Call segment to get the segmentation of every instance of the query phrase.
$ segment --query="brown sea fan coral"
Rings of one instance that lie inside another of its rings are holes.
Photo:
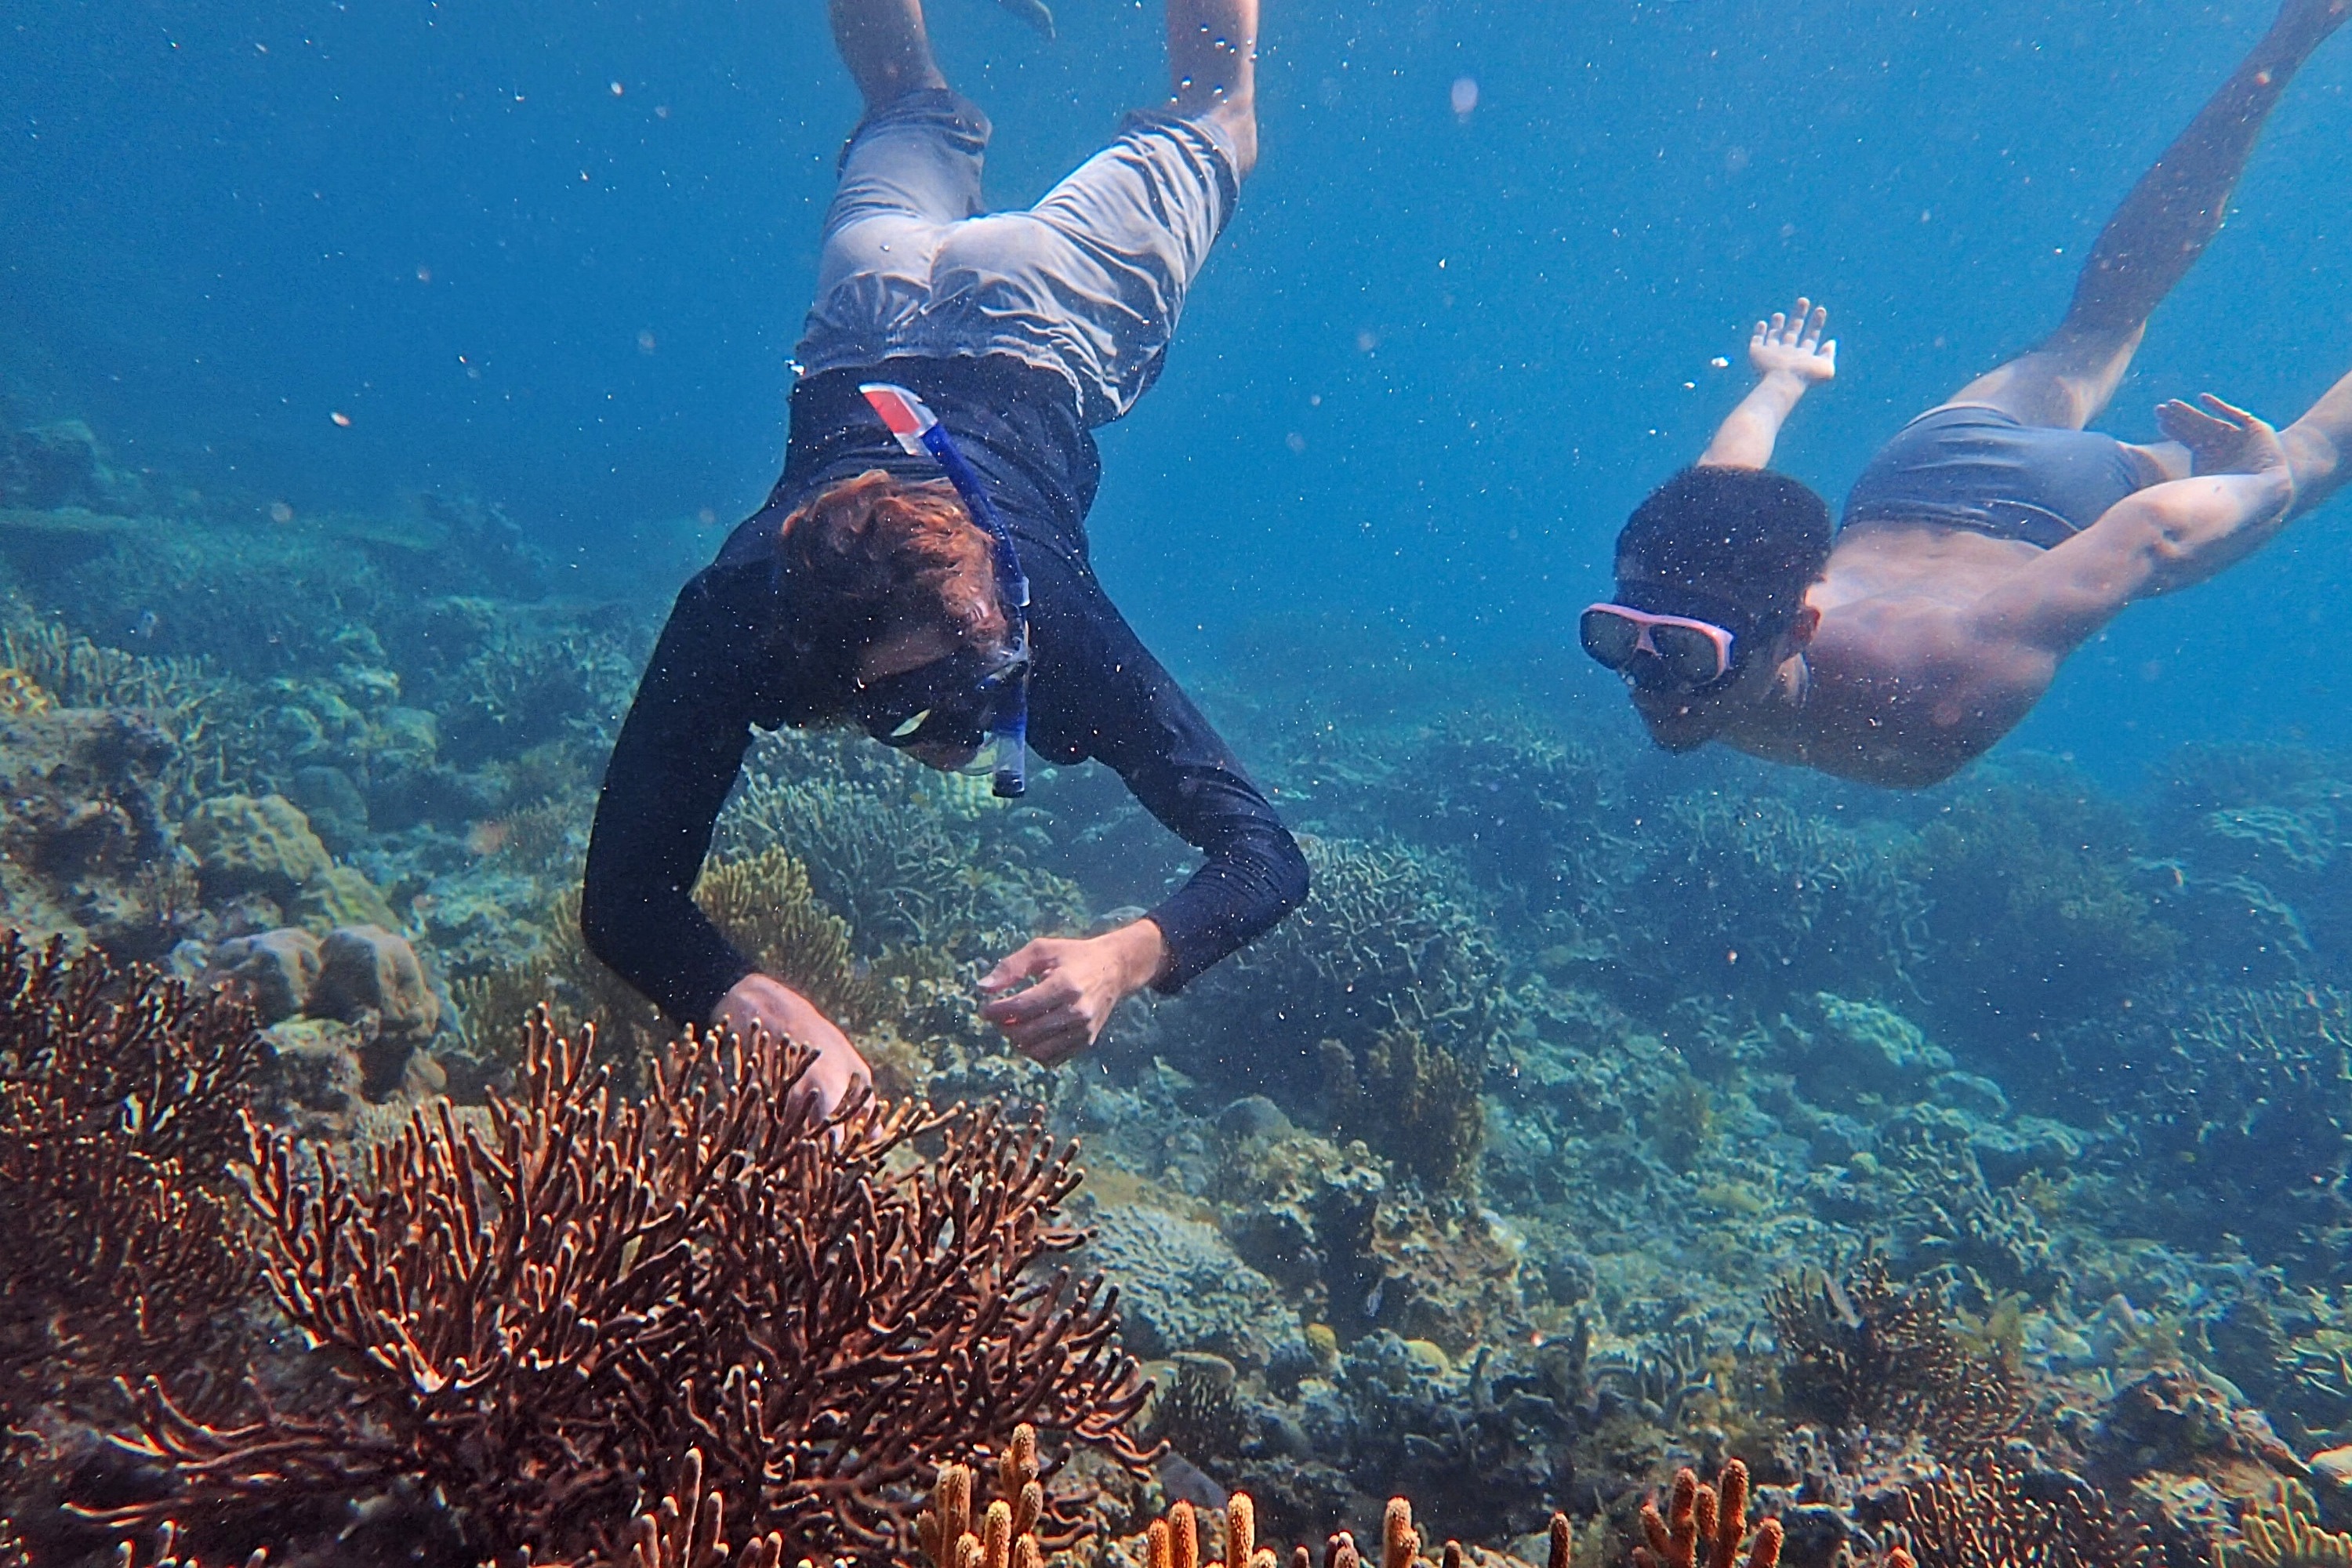
[[[1867,1426],[1895,1435],[1916,1433],[1945,1456],[1958,1458],[1977,1452],[2019,1428],[2029,1410],[2021,1375],[1998,1354],[1975,1353],[1964,1343],[1944,1293],[1927,1286],[1896,1286],[1880,1258],[1863,1258],[1843,1285],[1827,1273],[1780,1283],[1766,1299],[1784,1362],[1784,1383],[1791,1406],[1801,1415],[1841,1429]]]
[[[1134,1363],[1117,1349],[1113,1298],[1049,1264],[1084,1239],[1055,1218],[1079,1178],[1069,1149],[995,1112],[863,1103],[824,1122],[796,1089],[812,1056],[789,1041],[688,1036],[656,1063],[643,1102],[622,1102],[592,1058],[593,1041],[558,1036],[541,1013],[527,1027],[517,1089],[474,1118],[439,1103],[417,1110],[357,1182],[322,1152],[304,1161],[289,1137],[254,1131],[252,1187],[269,1247],[265,1279],[282,1311],[332,1356],[342,1395],[325,1410],[265,1413],[239,1428],[207,1427],[152,1384],[143,1397],[142,1448],[177,1468],[186,1496],[110,1516],[122,1521],[199,1503],[228,1512],[295,1492],[350,1494],[411,1479],[450,1499],[480,1547],[499,1554],[609,1552],[607,1521],[624,1517],[662,1457],[699,1449],[709,1479],[799,1552],[884,1555],[910,1521],[906,1485],[946,1451],[1003,1440],[1024,1419],[1141,1464],[1123,1428],[1144,1397]]]
[[[192,1358],[223,1312],[247,1296],[254,1276],[228,1188],[228,1166],[262,1054],[252,1015],[236,1001],[139,968],[119,974],[100,954],[70,959],[58,942],[37,952],[13,931],[0,934],[0,1205],[8,1216],[9,1246],[0,1249],[0,1413],[12,1418],[88,1379],[169,1368]]]

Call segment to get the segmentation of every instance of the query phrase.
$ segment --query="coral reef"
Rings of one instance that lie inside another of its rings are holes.
[[[1972,1466],[1940,1468],[1909,1483],[1865,1511],[1880,1523],[1899,1530],[1908,1553],[1921,1568],[2012,1568],[2021,1564],[2046,1564],[2050,1568],[2147,1568],[2156,1557],[2143,1530],[2116,1512],[2095,1488],[2059,1471],[2027,1472],[2004,1462],[1986,1461]]]
[[[164,779],[178,752],[167,735],[138,712],[99,709],[58,709],[0,719],[0,795],[8,805],[0,817],[0,908],[17,930],[96,942],[127,957],[160,958],[180,937],[201,908],[194,865],[178,847],[166,813]]]
[[[2328,1531],[2321,1522],[2318,1503],[2308,1488],[2293,1479],[2280,1479],[2268,1497],[2250,1500],[2242,1507],[2237,1522],[2241,1542],[2217,1545],[2212,1558],[2216,1568],[2344,1568],[2352,1563],[2352,1534]]]
[[[57,941],[36,952],[15,931],[0,933],[0,1194],[12,1232],[0,1258],[0,1418],[18,1431],[38,1407],[56,1402],[81,1409],[114,1378],[152,1374],[177,1379],[201,1361],[226,1314],[245,1300],[253,1273],[227,1168],[262,1061],[252,1016],[232,1000],[142,969],[118,973],[99,955],[70,959]],[[206,1402],[216,1391],[197,1384],[186,1394]]]
[[[1636,1568],[1696,1568],[1702,1559],[1712,1568],[1775,1568],[1782,1553],[1783,1528],[1778,1520],[1769,1518],[1757,1524],[1751,1539],[1748,1530],[1749,1476],[1744,1462],[1735,1458],[1727,1461],[1715,1485],[1704,1485],[1688,1467],[1678,1471],[1672,1487],[1667,1508],[1662,1511],[1654,1500],[1643,1504],[1639,1516],[1643,1540],[1631,1553]]]
[[[5,1510],[38,1568],[81,1568],[114,1544],[62,1504],[136,1511],[139,1560],[463,1565],[493,1554],[648,1568],[913,1554],[909,1511],[943,1461],[995,1472],[1021,1415],[1041,1425],[1039,1563],[1083,1521],[1142,1565],[1151,1517],[1189,1498],[1204,1552],[1230,1488],[1265,1534],[1352,1552],[1399,1490],[1466,1564],[1560,1551],[1590,1568],[1651,1552],[1639,1503],[1679,1470],[1751,1463],[1791,1568],[1944,1560],[2187,1563],[2352,1524],[2322,1450],[2352,1440],[2351,760],[2299,745],[2199,747],[2162,762],[2137,797],[2012,750],[1948,785],[1897,798],[1711,753],[1666,760],[1543,659],[1496,666],[1322,621],[1242,639],[1251,662],[1196,690],[1308,846],[1318,880],[1307,910],[1173,1001],[1127,1004],[1087,1062],[1051,1071],[1021,1058],[976,1012],[975,977],[1019,942],[1131,920],[1186,874],[1187,854],[1105,768],[1043,764],[1018,805],[834,730],[759,736],[697,895],[740,944],[850,1027],[890,1100],[1024,1108],[909,1117],[887,1152],[784,1150],[785,1110],[750,1100],[782,1058],[668,1052],[670,1025],[584,952],[573,902],[602,763],[670,584],[622,584],[609,602],[555,597],[550,552],[491,497],[429,494],[367,513],[297,506],[118,468],[90,430],[50,416],[0,433],[0,925],[63,939],[42,1011],[100,963],[96,1009],[238,1018],[239,1086],[201,1169],[149,1152],[146,1091],[90,1100],[70,1156],[47,1133],[0,1152],[26,1246],[5,1279],[16,1438]],[[887,1305],[922,1279],[994,1349],[849,1399],[849,1288]],[[1003,1334],[1066,1332],[1128,1432],[1029,1408]],[[940,1568],[1010,1568],[1023,1539],[976,1501]],[[1043,1142],[1085,1133],[1092,1174],[1068,1211],[1098,1233],[1072,1253]],[[1080,1258],[1121,1294],[1119,1349],[1101,1296],[1036,1297]],[[112,1373],[159,1378],[131,1454]],[[803,1176],[840,1200],[815,1232],[778,1218]],[[999,1262],[944,1282],[968,1211]],[[1113,1374],[1118,1354],[1153,1354],[1154,1402]],[[302,1432],[301,1459],[253,1455],[270,1429]],[[516,1026],[544,1002],[571,1054]],[[987,1208],[992,1184],[1034,1200],[1027,1221]],[[15,1067],[10,1115],[50,1092]],[[222,1163],[262,1152],[251,1200]],[[713,1179],[677,1175],[701,1137]],[[281,1289],[242,1294],[266,1257]]]
[[[331,1355],[337,1394],[310,1409],[284,1409],[257,1394],[251,1420],[208,1425],[152,1381],[142,1390],[139,1447],[177,1477],[170,1497],[105,1512],[122,1523],[201,1508],[210,1516],[265,1510],[291,1494],[368,1495],[406,1479],[447,1498],[483,1552],[610,1550],[609,1530],[663,1455],[698,1448],[710,1477],[803,1551],[883,1546],[912,1512],[895,1489],[951,1444],[999,1439],[1030,1418],[1140,1463],[1122,1429],[1143,1398],[1133,1365],[1111,1345],[1117,1319],[1096,1284],[1032,1268],[1079,1243],[1052,1217],[1076,1181],[1066,1152],[991,1114],[864,1105],[821,1125],[793,1087],[810,1058],[786,1043],[688,1037],[656,1068],[643,1103],[617,1103],[587,1044],[556,1035],[542,1015],[529,1025],[516,1097],[493,1096],[480,1122],[429,1107],[372,1152],[364,1182],[284,1134],[253,1133],[251,1182],[268,1243],[264,1276],[278,1309]],[[940,1152],[908,1168],[892,1156],[919,1137]]]
[[[1962,1342],[1944,1292],[1925,1285],[1895,1285],[1880,1258],[1866,1257],[1843,1283],[1825,1272],[1775,1286],[1767,1303],[1780,1342],[1788,1400],[1794,1412],[1840,1429],[1864,1426],[1919,1435],[1946,1455],[1961,1458],[1983,1450],[2019,1428],[2030,1405],[2020,1373],[1999,1353],[1974,1352]]]

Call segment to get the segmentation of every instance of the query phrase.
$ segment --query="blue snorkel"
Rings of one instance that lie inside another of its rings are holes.
[[[1025,793],[1025,752],[1029,586],[1009,529],[992,504],[983,482],[934,415],[913,391],[890,384],[861,384],[859,389],[903,449],[910,455],[928,453],[939,465],[971,515],[992,538],[993,568],[1008,626],[1013,629],[1019,669],[1008,699],[999,702],[991,721],[991,733],[999,745],[992,779],[992,793],[1000,798],[1018,798]]]

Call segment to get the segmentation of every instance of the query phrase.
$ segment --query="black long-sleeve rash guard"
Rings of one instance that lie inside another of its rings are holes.
[[[1297,846],[1217,734],[1126,623],[1090,571],[1084,524],[1099,477],[1099,457],[1066,383],[1055,374],[1003,356],[949,360],[893,359],[873,371],[826,372],[795,386],[786,468],[763,510],[739,528],[712,564],[687,584],[657,644],[609,763],[585,868],[581,926],[593,951],[679,1023],[708,1021],[725,993],[754,969],[689,898],[755,725],[768,730],[814,718],[806,679],[776,635],[794,613],[795,583],[780,569],[774,543],[782,518],[829,486],[874,468],[918,479],[939,477],[928,458],[911,458],[892,441],[856,389],[860,380],[887,379],[916,389],[949,427],[1013,531],[1032,588],[1029,744],[1040,755],[1066,764],[1094,757],[1118,771],[1142,805],[1207,857],[1189,881],[1151,912],[1170,952],[1155,988],[1170,994],[1273,925],[1305,899],[1307,872]]]

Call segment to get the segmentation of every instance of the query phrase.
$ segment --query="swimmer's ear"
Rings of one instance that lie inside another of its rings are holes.
[[[1801,649],[1811,643],[1816,634],[1822,618],[1820,609],[1808,604],[1799,610],[1790,623],[1788,633],[1793,647]]]

